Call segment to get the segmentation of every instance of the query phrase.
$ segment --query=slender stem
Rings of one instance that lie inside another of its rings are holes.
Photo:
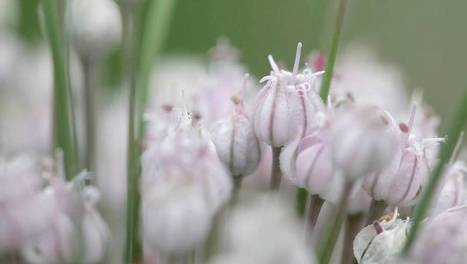
[[[327,100],[333,75],[333,72],[338,49],[341,32],[346,10],[348,0],[340,0],[339,4],[338,11],[336,18],[335,27],[332,39],[331,46],[327,58],[327,62],[326,64],[324,78],[321,87],[320,92],[320,96],[325,103]]]
[[[70,100],[71,93],[67,77],[66,53],[64,42],[59,26],[59,14],[56,0],[42,0],[42,5],[44,16],[45,27],[52,55],[53,63],[54,89],[54,114],[53,118],[54,122],[54,130],[56,146],[53,146],[59,148],[63,151],[64,159],[65,175],[67,179],[71,179],[76,171],[76,161],[73,126],[73,117],[71,113]]]
[[[134,15],[135,9],[132,5],[131,0],[123,2],[122,12],[122,16],[124,23],[124,65],[127,65],[125,70],[129,83],[129,112],[128,116],[129,122],[128,126],[127,171],[127,203],[126,226],[126,234],[124,259],[124,263],[132,263],[140,261],[143,255],[143,249],[140,237],[139,222],[139,209],[140,201],[138,163],[137,165],[138,147],[135,138],[136,98],[136,76],[135,67],[136,49],[135,51],[136,43],[135,22]]]
[[[337,209],[336,214],[331,216],[332,218],[332,224],[326,232],[325,236],[320,246],[319,255],[319,264],[328,264],[332,255],[333,250],[346,215],[347,205],[348,200],[351,190],[352,184],[346,183],[344,190],[340,198]]]
[[[371,224],[376,220],[380,218],[383,214],[387,206],[385,202],[384,201],[380,201],[372,200],[366,221],[366,225],[370,225]]]
[[[271,190],[276,191],[280,188],[281,180],[282,174],[281,176],[280,163],[279,157],[282,148],[280,147],[272,147],[272,167],[271,171],[270,188]]]
[[[295,209],[299,216],[303,216],[306,214],[305,210],[306,212],[307,203],[310,195],[309,194],[307,190],[303,188],[297,188],[295,198]]]
[[[402,252],[402,256],[408,256],[410,252],[421,227],[421,223],[426,216],[428,211],[436,189],[437,189],[439,183],[446,164],[452,155],[459,137],[467,122],[467,89],[466,89],[458,107],[451,121],[446,144],[442,146],[439,156],[438,163],[433,171],[423,192],[419,203],[415,210],[414,216],[414,220]]]
[[[317,195],[310,195],[307,201],[307,206],[305,224],[306,231],[310,236],[316,224],[319,214],[324,203],[324,200]]]
[[[351,264],[354,262],[353,247],[353,242],[356,236],[361,229],[364,223],[365,219],[365,215],[361,213],[356,213],[358,214],[347,215],[346,219],[346,223],[344,239],[344,248],[342,253],[341,264]]]
[[[96,123],[97,125],[96,117],[96,72],[96,63],[93,59],[83,56],[81,59],[83,71],[84,81],[84,89],[85,111],[85,137],[86,143],[85,168],[90,171],[95,172],[96,151]]]
[[[234,185],[231,199],[230,203],[231,207],[235,206],[237,203],[239,198],[240,188],[241,190],[241,185],[243,178],[243,176],[235,176],[233,180]]]

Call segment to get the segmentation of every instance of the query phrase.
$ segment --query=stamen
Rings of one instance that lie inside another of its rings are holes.
[[[376,221],[373,223],[373,226],[377,234],[381,234],[384,230],[382,226]]]
[[[300,42],[298,42],[296,52],[294,64],[293,69],[293,74],[292,79],[295,79],[295,77],[298,72],[299,65],[300,63],[300,59],[302,47],[302,43]]]
[[[268,59],[271,66],[271,67],[275,73],[280,73],[280,69],[279,68],[274,60],[273,56],[272,55],[268,55]]]

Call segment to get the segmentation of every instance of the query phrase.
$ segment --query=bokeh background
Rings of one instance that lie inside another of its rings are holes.
[[[369,46],[385,61],[399,66],[403,73],[409,89],[422,89],[426,99],[442,117],[447,117],[452,111],[458,97],[467,86],[467,1],[463,0],[350,0],[341,46],[344,47],[353,43],[362,43]],[[270,70],[265,56],[270,53],[291,64],[297,41],[302,41],[306,52],[317,49],[327,52],[337,0],[178,0],[176,6],[165,53],[205,54],[208,49],[213,46],[219,36],[226,36],[242,53],[242,61],[246,63],[254,75],[262,76]],[[38,0],[18,0],[20,4],[18,25],[12,25],[24,38],[33,43],[40,38],[40,32],[37,13]],[[104,79],[110,84],[118,82],[121,70],[116,62],[119,58],[115,55],[110,57]],[[445,129],[446,121],[441,127]]]

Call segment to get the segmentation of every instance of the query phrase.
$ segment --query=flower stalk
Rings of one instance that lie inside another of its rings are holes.
[[[419,203],[415,210],[413,223],[407,238],[407,240],[402,251],[402,256],[408,256],[410,253],[421,227],[421,223],[425,218],[430,207],[442,175],[446,165],[449,161],[454,152],[459,138],[467,122],[467,89],[466,89],[459,105],[451,121],[448,132],[447,141],[441,148],[438,161],[436,166],[432,172],[427,184],[423,192]]]
[[[281,176],[282,178],[280,167],[280,160],[279,158],[282,147],[272,147],[272,167],[271,171],[270,188],[273,191],[278,191],[280,187],[281,181]]]
[[[64,44],[64,38],[59,26],[60,25],[59,10],[57,5],[57,1],[51,0],[42,0],[42,8],[44,15],[45,30],[49,41],[53,64],[53,78],[54,82],[53,97],[53,118],[54,136],[53,153],[58,149],[63,150],[65,175],[67,179],[71,179],[76,171],[76,145],[74,141],[73,118],[71,106],[71,93],[68,81],[66,51]]]

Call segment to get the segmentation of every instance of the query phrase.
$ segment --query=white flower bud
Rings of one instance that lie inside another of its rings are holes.
[[[399,255],[406,240],[407,234],[407,230],[409,226],[409,222],[403,220],[397,219],[397,211],[393,218],[389,220],[378,221],[362,229],[355,238],[353,247],[354,249],[354,255],[359,264],[371,264],[375,263],[388,264],[394,264],[399,263]]]
[[[260,140],[274,147],[280,147],[288,143],[297,137],[303,137],[308,129],[313,124],[313,113],[318,109],[323,107],[322,103],[312,88],[313,88],[317,74],[312,74],[308,71],[298,75],[298,66],[301,49],[301,43],[299,43],[293,72],[289,72],[284,70],[280,70],[273,60],[272,56],[269,56],[270,63],[273,69],[270,76],[264,77],[261,81],[267,81],[266,85],[261,89],[256,97],[254,115],[254,129],[256,134]]]
[[[101,56],[119,43],[121,39],[122,29],[120,14],[117,4],[111,0],[73,0],[70,4],[68,12],[69,21],[68,21],[74,44],[80,54],[88,56]]]
[[[348,181],[352,181],[370,174],[381,170],[390,164],[396,151],[397,141],[397,136],[396,132],[391,125],[386,113],[376,107],[353,107],[345,108],[336,113],[335,119],[331,121],[332,149],[334,163],[342,172]]]
[[[229,170],[234,177],[249,175],[256,169],[260,160],[260,146],[255,134],[254,135],[252,124],[243,106],[243,103],[238,101],[239,99],[234,98],[233,100],[237,100],[234,112],[228,119],[219,122],[212,132],[212,139],[220,159]]]

